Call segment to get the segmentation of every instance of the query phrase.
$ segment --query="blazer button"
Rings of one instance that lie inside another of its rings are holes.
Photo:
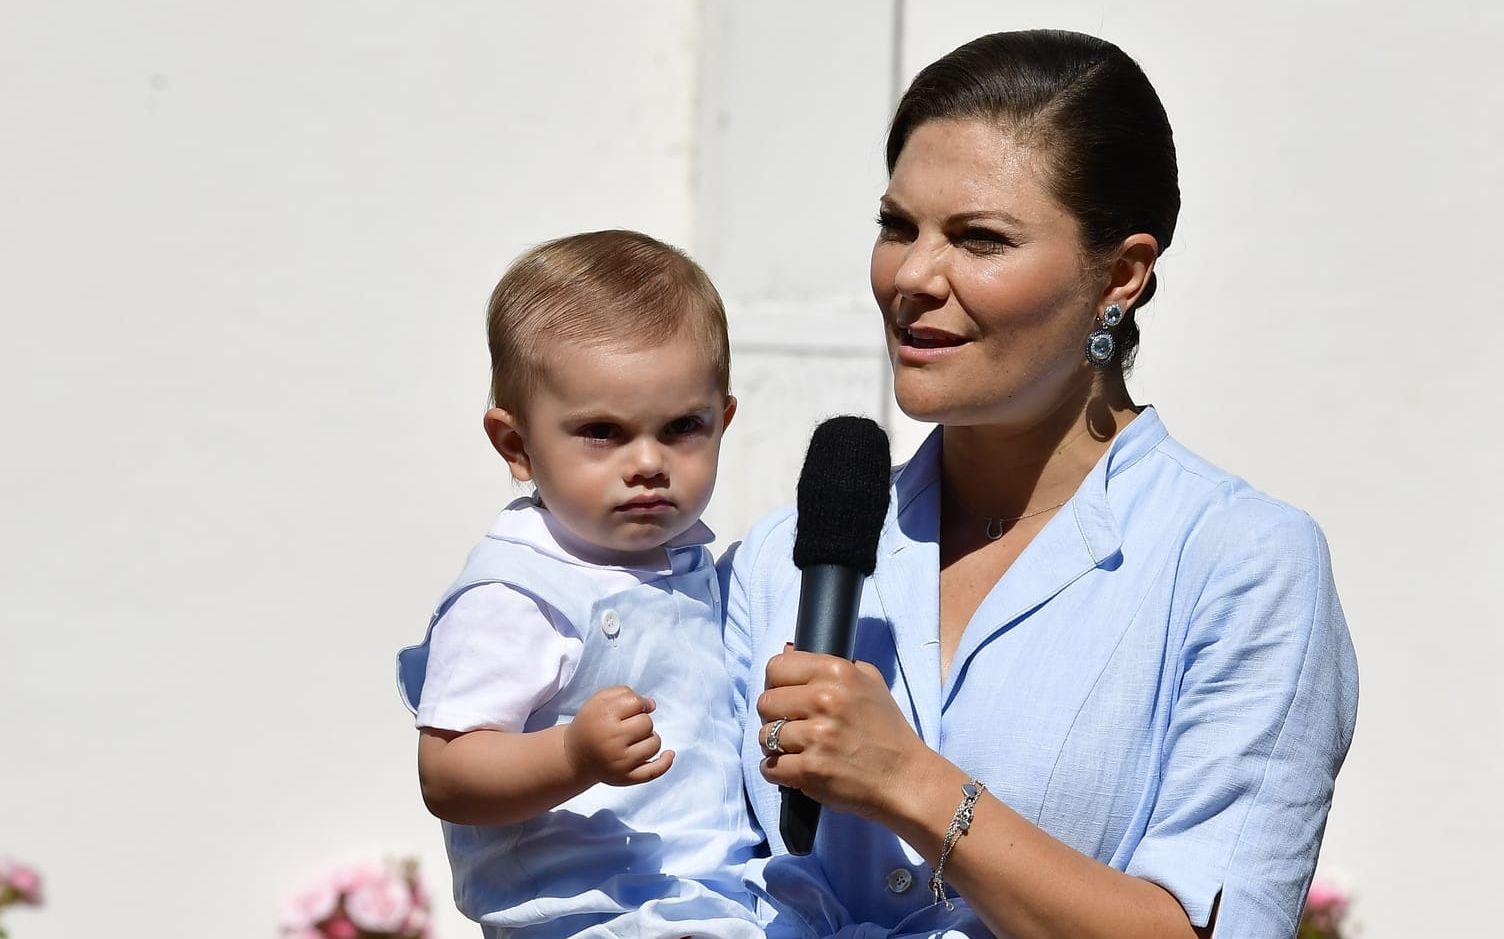
[[[887,889],[894,894],[902,894],[908,891],[913,883],[913,874],[908,868],[896,868],[888,874],[886,882]]]
[[[607,638],[612,639],[616,638],[620,632],[621,626],[619,614],[613,609],[607,609],[601,614],[600,625],[602,631]]]

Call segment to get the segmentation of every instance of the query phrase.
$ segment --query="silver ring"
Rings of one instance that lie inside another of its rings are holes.
[[[766,741],[763,746],[764,752],[770,756],[786,753],[780,745],[779,735],[783,727],[789,719],[776,719],[770,726]]]

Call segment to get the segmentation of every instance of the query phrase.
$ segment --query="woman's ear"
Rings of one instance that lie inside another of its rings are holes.
[[[727,394],[726,401],[723,412],[723,421],[721,430],[723,434],[730,424],[737,410],[737,400],[734,396]]]
[[[487,436],[496,450],[506,462],[513,478],[518,481],[527,482],[532,480],[533,474],[520,422],[508,411],[494,406],[485,413],[483,421]]]
[[[1159,248],[1157,241],[1151,234],[1139,233],[1130,236],[1124,240],[1110,266],[1108,283],[1102,298],[1102,305],[1116,303],[1125,311],[1132,310],[1140,296],[1145,290],[1157,259]]]

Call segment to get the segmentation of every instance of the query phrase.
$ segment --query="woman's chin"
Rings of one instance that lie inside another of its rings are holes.
[[[956,394],[954,389],[923,381],[907,381],[901,376],[894,384],[895,400],[900,410],[908,417],[919,422],[942,424],[963,424],[976,422],[977,418],[990,409],[983,403],[966,399]]]

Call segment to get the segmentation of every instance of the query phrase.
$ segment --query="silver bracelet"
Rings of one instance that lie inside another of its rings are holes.
[[[963,798],[958,806],[946,831],[939,856],[929,882],[929,886],[937,903],[943,903],[947,911],[953,911],[954,907],[947,896],[943,879],[943,868],[956,843],[970,828],[976,803],[981,793],[987,789],[979,779],[973,779],[962,786]]]

